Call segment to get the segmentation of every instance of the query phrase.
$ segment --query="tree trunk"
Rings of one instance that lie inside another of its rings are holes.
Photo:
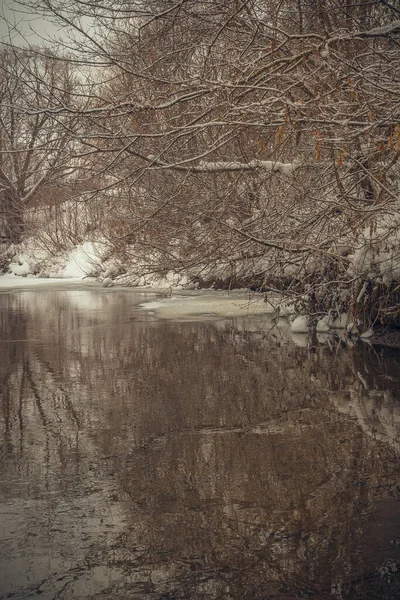
[[[23,207],[19,202],[15,202],[9,194],[5,193],[0,201],[0,237],[1,241],[16,244],[20,242],[24,231]]]

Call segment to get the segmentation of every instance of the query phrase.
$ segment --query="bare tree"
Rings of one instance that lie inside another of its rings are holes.
[[[73,116],[86,123],[82,157],[95,161],[104,195],[116,205],[118,194],[106,195],[113,186],[125,199],[119,227],[114,226],[114,243],[153,249],[159,265],[185,269],[211,263],[246,264],[264,280],[278,275],[291,278],[325,268],[329,280],[339,277],[349,282],[348,262],[340,246],[354,246],[361,232],[388,212],[396,210],[398,184],[400,64],[398,48],[399,11],[392,2],[333,0],[275,0],[199,0],[102,1],[91,3],[84,0],[28,0],[23,3],[75,33],[75,40],[63,41],[71,64],[88,69],[95,84],[82,107],[69,108],[56,100],[42,108],[23,107],[26,115]]]
[[[3,223],[3,235],[8,241],[19,242],[24,229],[24,211],[28,208],[42,203],[53,202],[60,199],[62,188],[71,187],[74,176],[81,165],[73,156],[77,149],[76,135],[71,136],[77,125],[77,115],[60,116],[49,114],[46,109],[55,105],[70,107],[77,91],[76,81],[73,76],[71,66],[66,62],[55,61],[51,55],[44,57],[38,56],[30,50],[9,50],[3,49],[1,53],[0,80],[0,186],[1,212]]]

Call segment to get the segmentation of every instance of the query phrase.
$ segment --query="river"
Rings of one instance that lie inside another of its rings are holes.
[[[285,324],[274,328],[269,316],[225,317],[221,315],[179,319],[179,300],[176,317],[162,319],[138,306],[154,295],[113,288],[11,290],[0,293],[0,409],[1,431],[0,492],[0,598],[141,600],[290,600],[295,598],[393,600],[400,597],[400,351],[361,343],[350,346],[337,341],[293,339]]]

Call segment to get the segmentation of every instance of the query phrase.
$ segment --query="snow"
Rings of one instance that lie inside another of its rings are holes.
[[[304,332],[300,333],[296,333],[292,332],[291,338],[293,343],[297,346],[303,348],[308,348],[309,344],[309,336]]]
[[[329,320],[329,316],[327,315],[318,320],[317,324],[316,329],[318,333],[326,333],[330,331]]]
[[[365,294],[368,286],[368,282],[366,281],[365,281],[358,295],[356,300],[356,304],[359,304],[364,297]]]
[[[24,277],[13,275],[0,275],[0,290],[14,289],[29,288],[40,286],[46,286],[57,284],[75,284],[83,282],[81,279],[71,279],[67,281],[63,278],[43,278],[32,276]]]
[[[346,329],[348,321],[348,316],[346,313],[342,313],[332,321],[331,315],[326,315],[319,319],[316,326],[316,331],[319,333],[328,333],[332,329]],[[309,315],[300,315],[293,320],[291,324],[291,329],[292,333],[298,334],[303,333],[309,333],[310,328],[308,324],[309,322]]]
[[[12,274],[16,275],[17,276],[25,276],[29,274],[30,272],[30,267],[29,262],[25,261],[21,264],[17,263],[10,263],[9,268]]]
[[[391,23],[387,25],[379,27],[374,28],[364,32],[358,32],[356,35],[359,37],[367,38],[370,37],[378,37],[396,33],[400,31],[400,20],[396,20]]]
[[[256,159],[245,163],[234,161],[219,161],[213,162],[201,161],[198,167],[195,168],[196,172],[208,172],[231,171],[236,171],[262,169],[272,172],[279,172],[282,174],[287,176],[292,175],[299,165],[297,162],[285,163],[278,161],[265,161]]]
[[[332,320],[329,321],[329,325],[331,329],[346,329],[346,328],[348,324],[348,314],[346,313],[341,313],[336,319]]]
[[[386,214],[377,220],[376,225],[372,232],[370,227],[365,228],[359,237],[358,244],[355,248],[353,253],[348,256],[350,261],[348,272],[350,276],[363,277],[365,282],[360,292],[356,302],[360,302],[367,288],[368,281],[382,283],[389,287],[394,281],[400,281],[400,219],[398,215]]]
[[[117,276],[114,280],[115,283],[129,286],[138,287],[150,286],[155,289],[160,290],[167,290],[183,288],[190,289],[194,289],[196,284],[190,284],[190,279],[185,275],[172,271],[167,272],[164,276],[157,273],[146,273],[146,275],[139,275],[140,271],[146,269],[145,265],[142,265],[140,261],[134,266],[134,272],[130,272],[122,275]]]
[[[369,329],[360,335],[360,339],[364,339],[363,340],[371,338],[374,334],[374,332],[372,328]]]
[[[38,275],[43,278],[83,278],[99,272],[103,263],[107,263],[107,268],[110,273],[115,272],[116,267],[112,262],[105,260],[108,246],[99,240],[95,242],[87,240],[77,246],[62,250],[56,253],[49,248],[42,247],[40,241],[34,238],[29,238],[19,245],[14,247],[14,255],[8,267],[8,271],[12,275],[23,276]]]
[[[359,330],[358,328],[359,322],[358,320],[356,321],[349,321],[346,328],[347,332],[348,332],[352,335],[357,336],[359,335]]]
[[[326,44],[324,48],[320,53],[321,57],[325,59],[328,58],[329,54],[329,46],[327,45]]]
[[[112,287],[114,284],[113,280],[109,277],[106,277],[102,282],[103,287]]]
[[[82,244],[75,247],[69,255],[67,262],[62,271],[62,276],[68,278],[72,277],[75,278],[84,277],[94,272],[100,268],[102,256],[105,253],[106,249],[105,245],[100,242],[93,242],[87,241]]]
[[[274,308],[270,303],[265,302],[262,294],[252,294],[250,297],[248,292],[240,291],[234,292],[207,292],[194,296],[177,296],[144,303],[140,305],[141,309],[152,311],[156,313],[157,317],[168,319],[178,318],[185,319],[211,317],[244,317],[258,315],[274,315]]]
[[[294,319],[291,324],[291,329],[292,333],[307,333],[309,332],[308,321],[308,316],[306,315],[300,315]]]

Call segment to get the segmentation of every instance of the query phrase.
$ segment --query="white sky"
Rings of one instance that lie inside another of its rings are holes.
[[[49,38],[56,39],[63,37],[62,31],[51,23],[40,16],[32,14],[24,14],[22,7],[12,0],[0,0],[1,9],[0,14],[0,42],[9,43],[11,38],[11,42],[16,45],[25,45],[30,44],[35,45],[39,45]],[[18,32],[22,32],[21,36]]]

